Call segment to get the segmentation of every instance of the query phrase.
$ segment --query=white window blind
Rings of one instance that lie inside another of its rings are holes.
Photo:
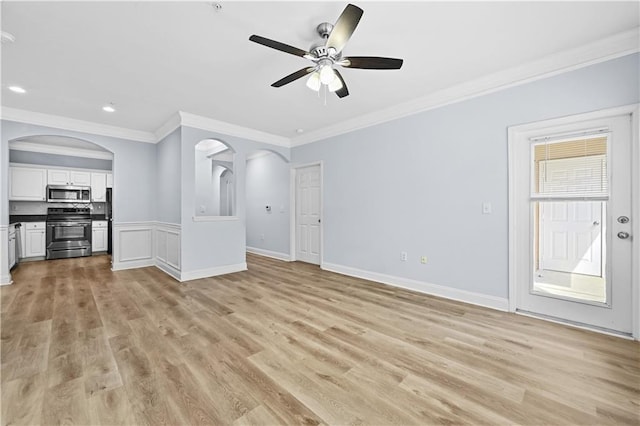
[[[606,199],[609,194],[609,188],[607,168],[607,137],[599,137],[539,143],[533,145],[533,161],[532,198],[537,199]]]

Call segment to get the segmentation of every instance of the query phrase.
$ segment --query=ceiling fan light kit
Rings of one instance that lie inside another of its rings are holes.
[[[379,57],[342,57],[341,53],[343,49],[355,30],[363,14],[363,10],[352,4],[348,4],[334,25],[326,22],[317,26],[317,33],[325,40],[323,44],[315,45],[307,51],[279,42],[256,35],[249,36],[249,40],[277,50],[307,59],[313,62],[313,66],[301,69],[279,80],[270,86],[275,87],[281,87],[309,74],[306,84],[308,88],[317,92],[325,85],[329,92],[334,92],[339,98],[348,97],[349,93],[343,78],[335,66],[350,68],[388,70],[402,68],[403,59]]]

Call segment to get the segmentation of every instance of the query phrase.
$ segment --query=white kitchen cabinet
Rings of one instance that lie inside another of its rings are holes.
[[[91,186],[91,173],[82,171],[70,171],[70,184],[76,186]]]
[[[16,233],[15,226],[11,225],[9,228],[8,254],[8,266],[10,270],[16,263]]]
[[[106,173],[91,173],[91,197],[92,201],[97,202],[106,202]]]
[[[46,201],[47,172],[46,169],[24,167],[10,166],[9,183],[9,200],[24,201]]]
[[[46,253],[46,222],[24,222],[25,232],[25,249],[24,256],[25,258],[34,257],[43,257]]]
[[[113,188],[113,174],[111,173],[107,173],[106,176],[106,187],[109,188]]]
[[[24,258],[26,253],[26,228],[27,222],[22,222],[20,227],[19,230],[20,236],[19,240],[20,244],[19,256],[20,258]]]
[[[107,251],[108,241],[107,242],[108,234],[108,230],[107,221],[92,221],[92,252],[98,252]]]
[[[69,170],[47,169],[47,185],[69,185]]]
[[[47,181],[49,185],[62,185],[85,186],[91,186],[91,172],[59,169],[48,169],[47,174]]]

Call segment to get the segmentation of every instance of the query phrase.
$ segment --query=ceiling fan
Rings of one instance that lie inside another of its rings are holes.
[[[343,49],[355,30],[363,14],[363,10],[352,4],[348,4],[334,25],[325,22],[318,25],[317,30],[323,39],[324,43],[314,45],[307,51],[276,41],[256,35],[251,35],[249,40],[280,51],[305,58],[313,62],[313,65],[301,69],[273,83],[271,87],[281,87],[305,76],[311,74],[307,82],[307,87],[318,92],[324,84],[330,92],[335,92],[338,97],[342,98],[349,95],[345,81],[335,66],[341,66],[347,68],[372,69],[400,69],[403,63],[402,59],[380,57],[360,56],[342,57],[341,53]]]

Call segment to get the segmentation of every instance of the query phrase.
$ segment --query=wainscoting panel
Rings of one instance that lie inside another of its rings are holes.
[[[155,226],[155,222],[135,222],[133,223],[113,223],[113,244],[114,250],[113,254],[112,267],[114,271],[155,265],[154,258],[153,241]]]
[[[181,229],[180,225],[157,222],[155,226],[155,265],[160,269],[180,281],[180,272],[181,264],[180,260],[181,246]]]

